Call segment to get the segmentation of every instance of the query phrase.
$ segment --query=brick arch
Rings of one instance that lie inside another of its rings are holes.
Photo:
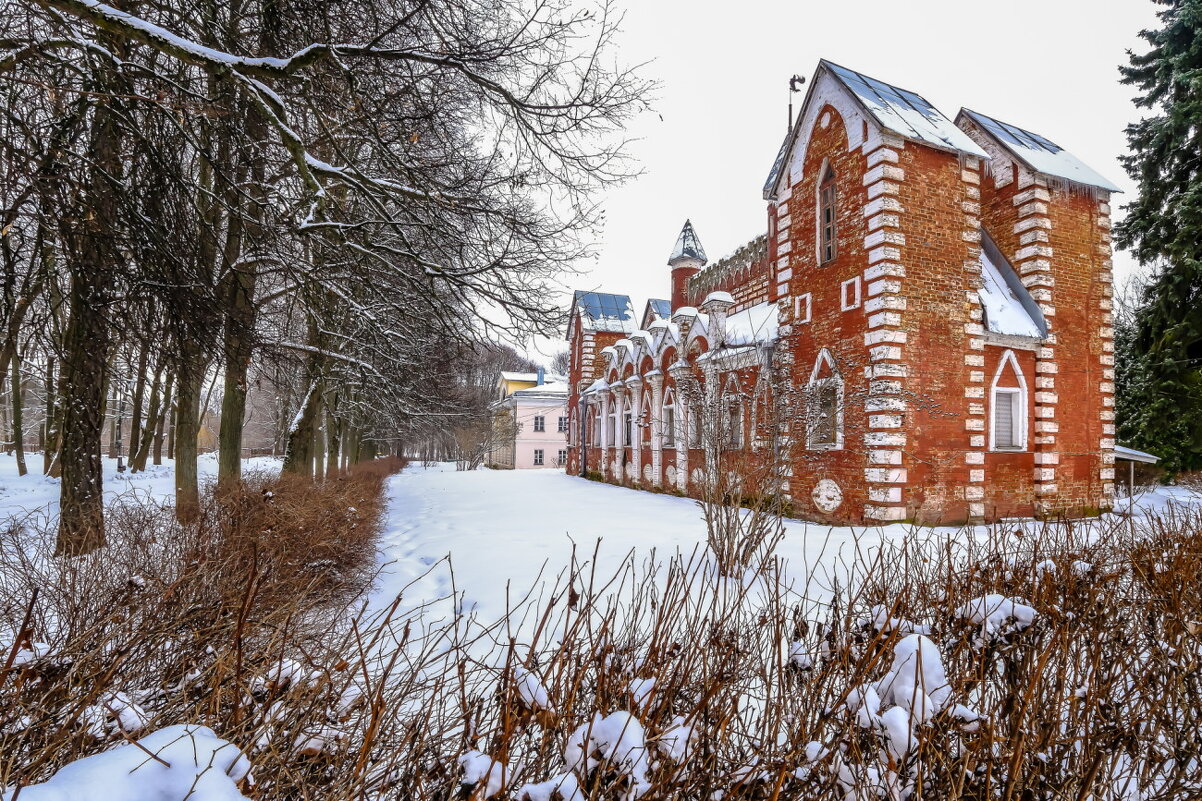
[[[639,365],[638,374],[644,376],[648,373],[656,369],[656,362],[651,354],[645,354],[640,360]]]
[[[666,374],[671,365],[677,360],[677,349],[673,344],[664,349],[659,362],[660,367]]]
[[[840,144],[843,151],[851,150],[855,144],[863,142],[862,133],[852,127],[862,125],[862,117],[851,100],[842,92],[830,96],[812,115],[804,132],[804,147],[798,150],[790,167],[790,183],[795,185],[808,171],[811,145],[815,140],[824,138],[833,129],[841,133]],[[825,114],[830,114],[827,127],[821,124]]]
[[[610,367],[606,374],[606,382],[611,385],[618,380],[618,372],[616,367]]]

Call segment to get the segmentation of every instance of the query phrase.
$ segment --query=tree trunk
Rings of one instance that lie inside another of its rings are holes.
[[[315,426],[313,432],[313,467],[312,469],[314,480],[320,482],[324,479],[325,457],[325,435],[324,431],[325,427],[321,424],[322,412],[319,408],[317,415],[318,425]]]
[[[160,392],[163,368],[161,363],[156,369],[151,384],[151,389],[146,416],[140,429],[131,429],[131,455],[130,464],[131,472],[137,472],[144,471],[151,449],[160,415],[160,408],[162,401]]]
[[[179,521],[185,523],[194,521],[199,513],[198,444],[201,422],[201,397],[206,369],[203,355],[192,348],[184,347],[179,355],[175,430],[174,438],[176,514]]]
[[[14,349],[11,364],[12,420],[16,462],[19,476],[27,475],[27,469],[23,444],[23,385],[21,375],[19,354]]]
[[[48,354],[47,359],[45,378],[45,390],[46,394],[44,416],[45,440],[43,454],[43,473],[49,476],[57,473],[59,449],[58,425],[57,382],[55,375],[55,358]]]
[[[218,450],[218,485],[239,481],[241,476],[242,452],[248,388],[248,373],[252,355],[254,324],[253,296],[255,279],[253,272],[234,271],[229,277],[226,304],[224,389],[222,400]]]
[[[326,476],[331,477],[337,475],[339,470],[339,461],[341,441],[340,434],[340,422],[336,416],[338,401],[338,393],[333,393],[331,400],[327,405],[325,430],[326,434],[327,455]]]
[[[179,391],[177,387],[175,394],[166,423],[167,427],[166,446],[167,451],[166,458],[172,461],[175,457],[176,447],[176,430],[178,421]],[[156,464],[162,464],[157,458],[156,453]]]
[[[312,470],[314,454],[315,432],[320,411],[321,383],[318,369],[312,364],[319,357],[315,354],[310,356],[311,368],[311,385],[289,432],[282,471],[312,477]]]
[[[145,393],[149,353],[149,344],[148,340],[141,344],[136,370],[131,418],[129,432],[129,455],[131,463],[137,454],[142,426],[142,416],[145,399]]]
[[[87,554],[105,544],[100,444],[111,332],[108,316],[113,292],[123,260],[115,233],[121,229],[118,196],[123,181],[121,112],[116,107],[126,89],[111,62],[99,60],[94,108],[87,151],[89,167],[88,183],[77,213],[64,215],[59,222],[71,277],[68,306],[70,317],[64,338],[61,399],[63,411],[61,456],[62,472],[57,553],[69,555]],[[99,42],[120,60],[125,49],[119,40],[103,35]]]
[[[158,417],[154,424],[153,457],[153,465],[163,465],[163,449],[165,438],[165,428],[172,413],[173,401],[173,389],[174,373],[169,367]]]
[[[104,395],[109,329],[103,311],[108,304],[106,267],[97,263],[92,270],[85,268],[76,270],[69,296],[70,319],[65,336],[60,397],[62,413],[60,456],[61,484],[59,528],[56,554],[77,555],[90,552],[104,545],[102,490],[102,465],[100,445],[103,422]],[[99,262],[96,251],[84,250],[81,262]]]

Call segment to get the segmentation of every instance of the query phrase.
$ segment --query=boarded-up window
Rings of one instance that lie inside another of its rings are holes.
[[[1014,388],[995,388],[993,394],[993,440],[995,449],[1014,449],[1022,447],[1022,415],[1020,407],[1021,390]]]
[[[838,387],[834,380],[827,379],[819,382],[814,387],[815,396],[814,403],[814,419],[812,425],[812,435],[810,439],[811,444],[824,445],[833,445],[837,443],[838,421]]]
[[[828,166],[823,176],[819,189],[820,262],[824,264],[836,258],[837,250],[836,214],[837,210],[835,176],[833,170]]]
[[[731,449],[740,449],[743,445],[743,423],[742,406],[740,402],[732,400],[728,407],[728,444]]]

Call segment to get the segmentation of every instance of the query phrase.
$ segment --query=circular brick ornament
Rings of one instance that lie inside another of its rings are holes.
[[[812,492],[812,498],[816,507],[823,512],[832,513],[842,504],[843,494],[837,483],[830,479],[822,479],[815,486]]]

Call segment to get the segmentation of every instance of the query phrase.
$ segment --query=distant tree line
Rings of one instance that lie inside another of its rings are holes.
[[[83,553],[103,545],[101,442],[106,422],[136,471],[161,458],[165,439],[175,461],[177,512],[187,520],[198,504],[197,443],[209,400],[218,412],[219,483],[239,480],[249,396],[257,392],[273,420],[287,471],[318,477],[470,411],[462,373],[451,368],[489,339],[523,337],[556,322],[551,280],[586,254],[598,216],[594,190],[631,173],[620,132],[628,116],[640,110],[648,87],[635,73],[614,64],[610,50],[619,20],[606,3],[584,10],[567,1],[495,4],[468,0],[236,0],[232,2],[33,0],[0,6],[0,260],[0,370],[9,386],[6,439],[22,450],[31,397],[45,472],[61,476],[60,553]]]

